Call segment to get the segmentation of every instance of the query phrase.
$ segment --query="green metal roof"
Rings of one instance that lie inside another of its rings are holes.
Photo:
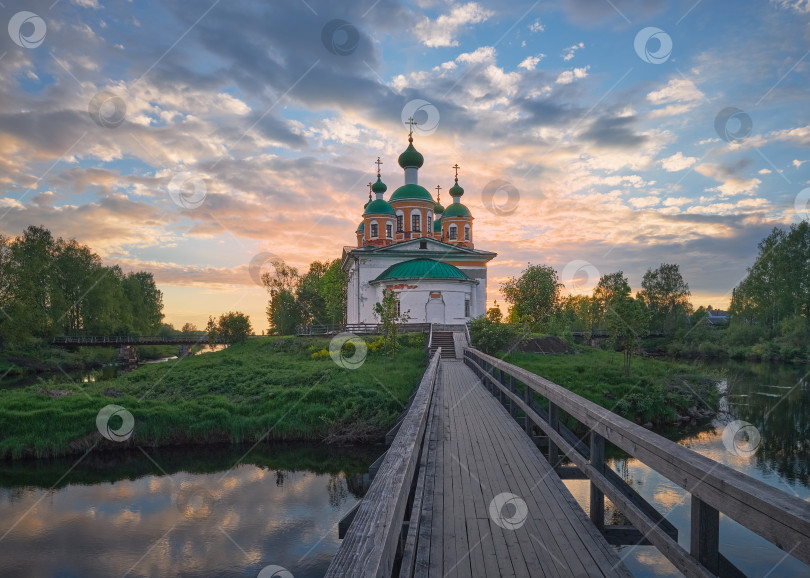
[[[453,197],[459,197],[463,195],[464,194],[464,190],[458,183],[458,181],[455,181],[455,183],[449,190],[450,195]]]
[[[430,259],[422,258],[402,262],[391,266],[378,276],[375,281],[402,279],[429,279],[436,278],[469,280],[468,276],[458,268],[452,265]]]
[[[411,142],[403,153],[399,156],[398,161],[399,165],[403,168],[412,167],[420,168],[424,162],[424,156],[416,150]]]
[[[372,185],[371,190],[376,193],[383,193],[387,190],[387,186],[382,182],[380,177],[378,177],[377,181]]]
[[[450,217],[466,217],[471,218],[472,216],[468,208],[464,205],[460,203],[451,203],[445,210],[442,216],[443,218]]]
[[[390,203],[381,199],[377,199],[369,203],[364,212],[364,215],[381,214],[392,215],[396,214],[393,208]]]
[[[438,202],[436,202],[434,206],[433,212],[438,215],[444,212],[444,207]]]
[[[436,219],[433,225],[434,233],[441,233],[442,229],[441,221],[440,219]]]
[[[360,223],[356,231],[357,232],[363,232],[364,230],[364,221]]]
[[[400,187],[391,195],[390,200],[392,202],[410,199],[423,200],[434,203],[432,196],[424,187],[414,184],[407,184]]]

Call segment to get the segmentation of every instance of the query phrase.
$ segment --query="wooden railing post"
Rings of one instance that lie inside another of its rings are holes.
[[[552,430],[556,432],[559,432],[558,410],[557,406],[549,400],[549,425]],[[549,462],[552,467],[557,467],[559,460],[558,446],[549,438],[548,448]]]
[[[524,401],[529,408],[532,408],[532,393],[531,389],[528,384],[524,383]],[[525,420],[525,430],[528,436],[532,436],[532,423],[527,412]]]
[[[604,529],[604,494],[591,480],[590,485],[590,518],[593,524],[601,531]],[[590,463],[599,473],[604,474],[604,438],[591,429],[590,438]]]
[[[691,535],[690,554],[715,575],[719,575],[720,558],[719,553],[719,511],[693,495],[691,495]]]

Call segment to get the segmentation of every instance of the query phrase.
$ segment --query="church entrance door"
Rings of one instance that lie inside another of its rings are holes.
[[[426,322],[433,323],[444,324],[445,320],[445,305],[441,295],[441,293],[431,293],[428,301],[426,305]]]

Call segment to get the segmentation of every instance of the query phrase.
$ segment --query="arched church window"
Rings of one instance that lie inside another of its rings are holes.
[[[412,216],[412,231],[415,232],[420,232],[420,218],[422,216],[418,213],[413,213]]]
[[[448,235],[449,236],[449,240],[457,240],[457,226],[455,225],[450,225]]]
[[[403,222],[404,218],[402,214],[397,214],[396,218],[397,230],[398,234],[403,232]]]
[[[390,239],[391,237],[392,239],[392,225],[389,221],[386,225],[386,238]]]
[[[465,241],[470,241],[470,237],[471,237],[470,233],[470,229],[469,225],[465,225],[464,237]]]
[[[372,222],[370,226],[370,234],[372,238],[377,238],[378,236],[378,225],[376,222]]]

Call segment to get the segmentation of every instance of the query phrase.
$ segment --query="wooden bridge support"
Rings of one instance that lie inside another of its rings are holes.
[[[179,347],[178,354],[178,358],[182,358],[191,355],[191,347],[187,344],[181,344]]]

